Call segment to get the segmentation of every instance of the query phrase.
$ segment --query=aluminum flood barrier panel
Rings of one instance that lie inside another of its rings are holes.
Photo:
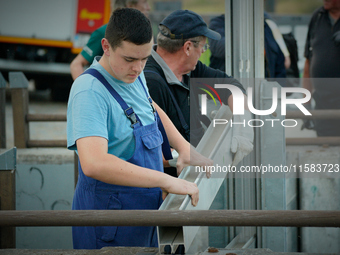
[[[186,195],[169,194],[164,201],[159,210],[208,210],[212,203],[224,180],[227,176],[227,171],[213,172],[209,180],[206,176],[205,171],[200,171],[196,168],[191,166],[184,169],[178,178],[196,183],[199,189],[199,201],[196,207],[192,206],[190,197]],[[170,245],[172,253],[178,246],[183,244],[185,246],[186,254],[193,254],[206,249],[208,245],[208,234],[207,227],[192,226],[176,227],[163,227],[159,226],[157,229],[158,235],[160,253],[166,245]],[[231,165],[232,161],[232,155],[230,151],[232,131],[229,121],[227,125],[216,125],[210,124],[196,149],[198,152],[214,161],[214,166],[224,166]],[[217,119],[231,120],[232,114],[228,107],[222,104],[215,117]]]

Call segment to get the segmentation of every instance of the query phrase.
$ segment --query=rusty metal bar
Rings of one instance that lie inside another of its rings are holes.
[[[6,148],[6,124],[5,126],[6,120],[6,110],[5,112],[6,104],[6,81],[0,71],[0,148]]]
[[[0,210],[16,210],[15,181],[16,155],[16,148],[7,151],[1,154],[0,155]],[[0,249],[16,248],[16,231],[15,227],[10,227],[12,226],[6,227],[7,226],[1,227],[0,225]]]
[[[13,112],[14,138],[14,143],[17,148],[27,148],[27,142],[29,139],[29,127],[26,118],[28,111],[29,100],[28,93],[28,81],[22,72],[9,72],[9,80],[11,91],[12,104]]]
[[[19,89],[13,89],[11,90],[12,96],[13,118],[14,138],[14,145],[18,148],[27,148],[27,142],[29,138],[29,128],[28,124],[25,120],[25,117],[28,111],[28,93],[27,89],[17,88]]]
[[[0,170],[0,210],[15,210],[15,169],[11,170]],[[0,227],[0,249],[11,248],[15,248],[15,236],[16,232],[14,227]]]
[[[277,210],[206,210],[196,211],[190,210],[186,211],[170,210],[86,210],[65,211],[60,210],[56,211],[0,211],[0,226],[279,226],[302,227],[340,227],[340,211],[321,211],[293,210],[289,211]]]
[[[40,122],[44,121],[48,122],[61,121],[66,121],[66,114],[52,114],[54,115],[46,114],[28,114],[26,118],[27,122]]]
[[[23,89],[17,88],[19,89],[13,89],[11,90],[12,98],[13,118],[14,130],[14,143],[17,148],[27,148],[27,142],[29,138],[29,128],[28,124],[25,120],[25,117],[28,111],[28,93],[27,89]]]
[[[310,113],[313,114],[308,116],[304,115],[301,111],[288,111],[286,115],[286,119],[329,119],[340,119],[340,110],[336,110],[332,109],[334,110],[311,110]]]
[[[313,137],[309,138],[286,138],[286,145],[331,145],[335,146],[336,145],[340,145],[340,137]]]
[[[44,148],[53,147],[62,147],[66,148],[67,146],[67,141],[65,140],[29,140],[27,143],[27,147],[31,148],[36,147],[46,147]]]

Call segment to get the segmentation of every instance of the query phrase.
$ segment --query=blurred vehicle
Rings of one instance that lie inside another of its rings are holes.
[[[6,78],[8,72],[13,71],[23,71],[28,79],[35,79],[36,89],[51,89],[53,99],[60,100],[67,99],[70,87],[73,81],[70,74],[69,64],[87,42],[92,32],[99,27],[108,22],[110,14],[110,0],[61,0],[57,1],[51,0],[13,0],[9,1],[2,1],[0,11],[0,70]]]

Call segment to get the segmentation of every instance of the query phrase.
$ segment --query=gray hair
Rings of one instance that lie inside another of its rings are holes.
[[[134,5],[138,4],[138,1],[140,0],[115,0],[114,3],[114,9],[127,7],[129,5]]]
[[[186,41],[192,41],[196,49],[199,45],[199,42],[203,40],[206,36],[198,36],[193,38],[183,39],[172,39],[163,35],[164,34],[169,35],[171,32],[167,27],[163,25],[159,25],[159,29],[160,31],[157,36],[157,45],[165,50],[170,53],[174,53],[180,50]]]

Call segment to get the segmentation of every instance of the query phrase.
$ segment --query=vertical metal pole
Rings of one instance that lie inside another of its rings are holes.
[[[286,166],[285,136],[283,125],[275,125],[274,127],[264,125],[260,130],[261,134],[260,147],[261,157],[260,161],[263,165],[280,166]],[[286,187],[286,175],[282,170],[281,172],[267,173],[261,176],[261,210],[287,210]],[[261,231],[262,243],[263,248],[268,248],[276,252],[287,252],[287,228],[281,227],[276,227],[270,228],[266,227],[262,227]],[[272,92],[273,88],[277,88],[278,92],[278,106],[275,113],[265,116],[260,116],[258,117],[264,121],[266,119],[276,119],[278,124],[284,120],[284,116],[280,115],[281,109],[280,85],[276,82],[269,82],[264,80],[260,86],[260,99],[261,105],[260,109],[269,109],[272,104]]]
[[[234,76],[234,69],[232,64],[233,62],[233,56],[232,52],[233,48],[233,43],[232,36],[233,30],[232,21],[233,17],[232,6],[232,0],[225,0],[225,58],[226,64],[225,62],[226,72],[229,76],[230,75]]]
[[[6,148],[6,82],[0,71],[0,148]]]
[[[263,4],[263,0],[254,0],[254,10],[253,8],[254,14],[253,31],[254,31],[253,35],[254,41],[254,47],[253,51],[254,57],[254,67],[253,65],[254,73],[254,77],[259,80],[265,79],[264,78],[265,71],[264,52],[264,17]],[[256,97],[255,103],[259,103],[259,99],[258,101]],[[261,82],[256,82],[258,83],[254,86],[256,87]]]
[[[27,148],[27,143],[29,139],[29,128],[27,120],[26,122],[26,117],[28,113],[29,98],[28,97],[28,81],[22,72],[9,72],[9,79],[11,91],[12,98],[13,116],[14,138],[14,143],[17,148]]]
[[[225,3],[226,51],[226,72],[236,78],[239,79],[245,88],[251,87],[256,90],[256,85],[255,78],[263,78],[264,74],[264,65],[263,54],[264,50],[263,41],[263,0],[226,0]],[[233,187],[234,197],[230,197],[230,201],[234,200],[233,209],[256,209],[258,205],[256,201],[260,201],[256,179],[245,177],[238,179],[234,179]],[[248,240],[252,239],[256,231],[256,228],[244,227],[237,227],[234,237],[237,238],[231,243],[249,243]],[[244,165],[255,165],[257,161],[259,149],[254,149],[252,154],[247,157],[242,163]],[[254,148],[258,148],[258,133],[255,134]],[[254,241],[252,241],[252,246],[255,246]]]
[[[234,42],[232,39],[234,29],[232,25],[233,15],[233,0],[225,0],[225,60],[226,74],[234,76],[234,67],[232,63],[234,58],[233,53]],[[235,181],[234,174],[230,173],[228,176],[226,184],[227,195],[226,200],[227,198],[227,208],[225,209],[234,210],[235,208]],[[226,227],[226,234],[227,232],[226,238],[229,242],[236,236],[235,227]]]
[[[16,158],[16,147],[0,155],[0,210],[15,210],[15,180]],[[4,249],[15,248],[15,227],[0,227],[0,249]]]
[[[264,54],[264,11],[263,0],[259,1],[256,1],[254,11],[254,20],[256,21],[253,26],[254,32],[254,56],[255,64],[254,68],[255,80],[255,84],[253,96],[253,99],[255,103],[256,109],[260,109],[261,104],[260,100],[261,96],[261,82],[264,78],[265,71]],[[256,165],[261,165],[261,130],[259,129],[254,130],[255,134],[254,141],[255,159]],[[263,209],[262,206],[262,193],[263,195],[261,173],[257,173],[255,186],[257,196],[256,197],[256,208],[259,210]],[[263,240],[262,227],[257,227],[257,236],[256,240],[258,248],[262,248]]]

